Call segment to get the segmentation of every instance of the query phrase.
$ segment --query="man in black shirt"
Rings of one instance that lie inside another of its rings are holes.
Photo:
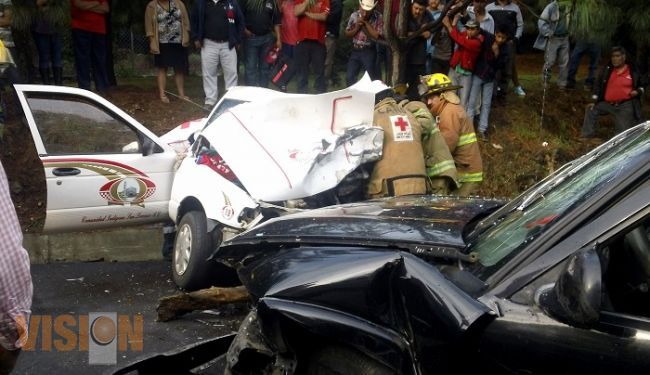
[[[326,40],[325,38],[326,52],[325,69],[324,71],[326,82],[335,85],[339,84],[337,74],[332,74],[335,53],[340,31],[340,24],[342,19],[343,7],[342,0],[330,0],[330,12],[327,17],[326,22]]]
[[[237,66],[237,54],[236,49],[241,43],[244,30],[244,16],[235,0],[196,0],[190,14],[191,36],[196,48],[201,50],[202,73],[205,96],[205,106],[210,109],[218,101],[217,70],[220,63],[223,71],[226,90],[238,83]]]
[[[265,62],[265,57],[269,50],[274,47],[281,48],[280,29],[281,19],[279,9],[276,0],[241,0],[246,25],[245,29],[244,58],[246,85],[253,86],[267,87],[270,73],[270,66]]]

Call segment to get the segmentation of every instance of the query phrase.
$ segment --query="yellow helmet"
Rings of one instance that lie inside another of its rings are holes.
[[[424,98],[430,95],[435,94],[446,91],[455,90],[463,87],[458,85],[453,85],[453,83],[446,74],[438,73],[433,74],[427,75],[421,77],[421,83],[418,88],[419,93],[422,98]]]

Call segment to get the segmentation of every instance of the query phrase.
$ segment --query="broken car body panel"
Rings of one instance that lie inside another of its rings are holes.
[[[384,364],[402,373],[418,373],[416,363],[437,360],[449,355],[448,342],[458,345],[464,341],[465,332],[475,323],[493,319],[492,310],[457,287],[434,266],[408,252],[394,250],[397,245],[407,243],[463,249],[462,231],[467,222],[484,216],[501,205],[501,200],[424,196],[392,198],[318,209],[274,219],[242,234],[224,244],[215,254],[220,260],[239,268],[238,274],[257,303],[261,331],[275,343],[286,345],[273,349],[280,352],[294,347],[290,333],[296,330],[322,340],[338,341],[343,336],[349,345],[373,355]],[[425,360],[416,360],[418,353],[430,353]],[[235,353],[230,353],[233,364],[237,361]]]
[[[466,198],[431,196],[404,196],[388,199],[381,199],[322,208],[268,221],[265,225],[243,233],[228,243],[219,252],[220,258],[227,258],[231,255],[237,257],[239,253],[234,248],[248,244],[257,245],[262,237],[268,243],[279,242],[340,243],[361,245],[377,242],[425,244],[433,245],[440,244],[461,249],[465,246],[462,231],[469,220],[486,215],[503,204],[502,200],[478,198]]]
[[[241,219],[242,211],[258,208],[263,201],[279,201],[309,196],[332,188],[359,165],[380,158],[383,133],[372,125],[373,92],[365,90],[363,85],[321,95],[294,95],[261,88],[237,87],[227,92],[207,119],[185,122],[159,138],[126,113],[99,95],[77,88],[40,85],[16,85],[17,94],[45,170],[47,193],[45,232],[82,230],[176,220],[179,206],[187,199],[192,199],[204,208],[208,217],[240,231],[252,223]],[[203,165],[198,165],[195,153],[188,150],[190,135],[207,139],[212,147],[216,147],[243,185],[237,186]],[[176,172],[177,158],[186,157]]]
[[[270,98],[238,105],[227,110],[215,121],[207,125],[202,134],[227,162],[250,195],[256,199],[269,202],[308,197],[334,187],[348,174],[362,163],[379,159],[384,138],[381,129],[372,127],[374,93],[349,88],[344,90],[318,95],[296,95]]]
[[[44,167],[47,192],[46,218],[43,231],[48,232],[94,229],[98,228],[168,220],[167,209],[173,178],[173,166],[176,160],[176,154],[170,146],[161,141],[151,132],[126,113],[100,96],[88,91],[76,88],[35,85],[15,85],[16,90],[39,155]]]
[[[529,373],[573,372],[610,373],[617,371],[645,374],[650,366],[650,308],[645,286],[650,275],[642,276],[636,287],[629,288],[639,270],[636,255],[619,264],[629,254],[650,254],[650,122],[634,127],[566,166],[519,197],[490,214],[496,206],[480,208],[460,198],[455,210],[440,211],[437,206],[449,199],[406,197],[332,207],[276,218],[234,238],[217,251],[214,257],[239,267],[240,277],[257,302],[256,319],[266,361],[246,362],[239,355],[246,350],[246,339],[229,349],[228,357],[234,373],[247,371],[251,367],[280,369],[275,363],[279,358],[284,370],[303,366],[320,344],[348,346],[401,374],[427,374],[470,371]],[[420,247],[449,247],[479,254],[477,263],[425,257],[408,244],[418,242]],[[573,310],[571,299],[592,288],[603,288],[603,298],[588,302],[599,312],[595,322]],[[539,296],[550,291],[563,300],[568,314],[561,315]],[[558,279],[570,280],[569,273],[577,275],[564,295],[558,287]],[[576,258],[585,253],[593,260],[574,270]],[[646,241],[631,242],[629,233],[639,233]],[[406,203],[400,216],[396,206],[392,201]],[[246,320],[239,330],[253,329]],[[440,215],[433,221],[427,210]],[[427,225],[442,229],[429,231]]]

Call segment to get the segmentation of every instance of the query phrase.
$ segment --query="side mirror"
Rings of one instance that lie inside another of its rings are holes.
[[[536,292],[535,300],[542,309],[551,316],[570,325],[579,327],[588,328],[598,321],[600,313],[602,294],[602,279],[600,259],[594,249],[582,249],[572,255],[567,264],[560,274],[555,284],[541,288]]]
[[[142,136],[142,155],[146,157],[147,156],[151,155],[158,152],[162,152],[162,149],[153,141],[147,137],[146,136]]]

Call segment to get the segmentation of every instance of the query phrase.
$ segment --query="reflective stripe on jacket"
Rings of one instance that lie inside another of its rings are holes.
[[[444,106],[438,118],[438,126],[454,159],[458,174],[458,182],[482,182],[482,160],[479,147],[472,123],[461,106],[447,102]]]
[[[418,101],[402,101],[400,104],[403,108],[412,113],[422,128],[422,143],[426,168],[426,173],[428,177],[447,177],[452,180],[457,187],[458,185],[458,176],[454,160],[440,131],[431,113],[425,103]]]

